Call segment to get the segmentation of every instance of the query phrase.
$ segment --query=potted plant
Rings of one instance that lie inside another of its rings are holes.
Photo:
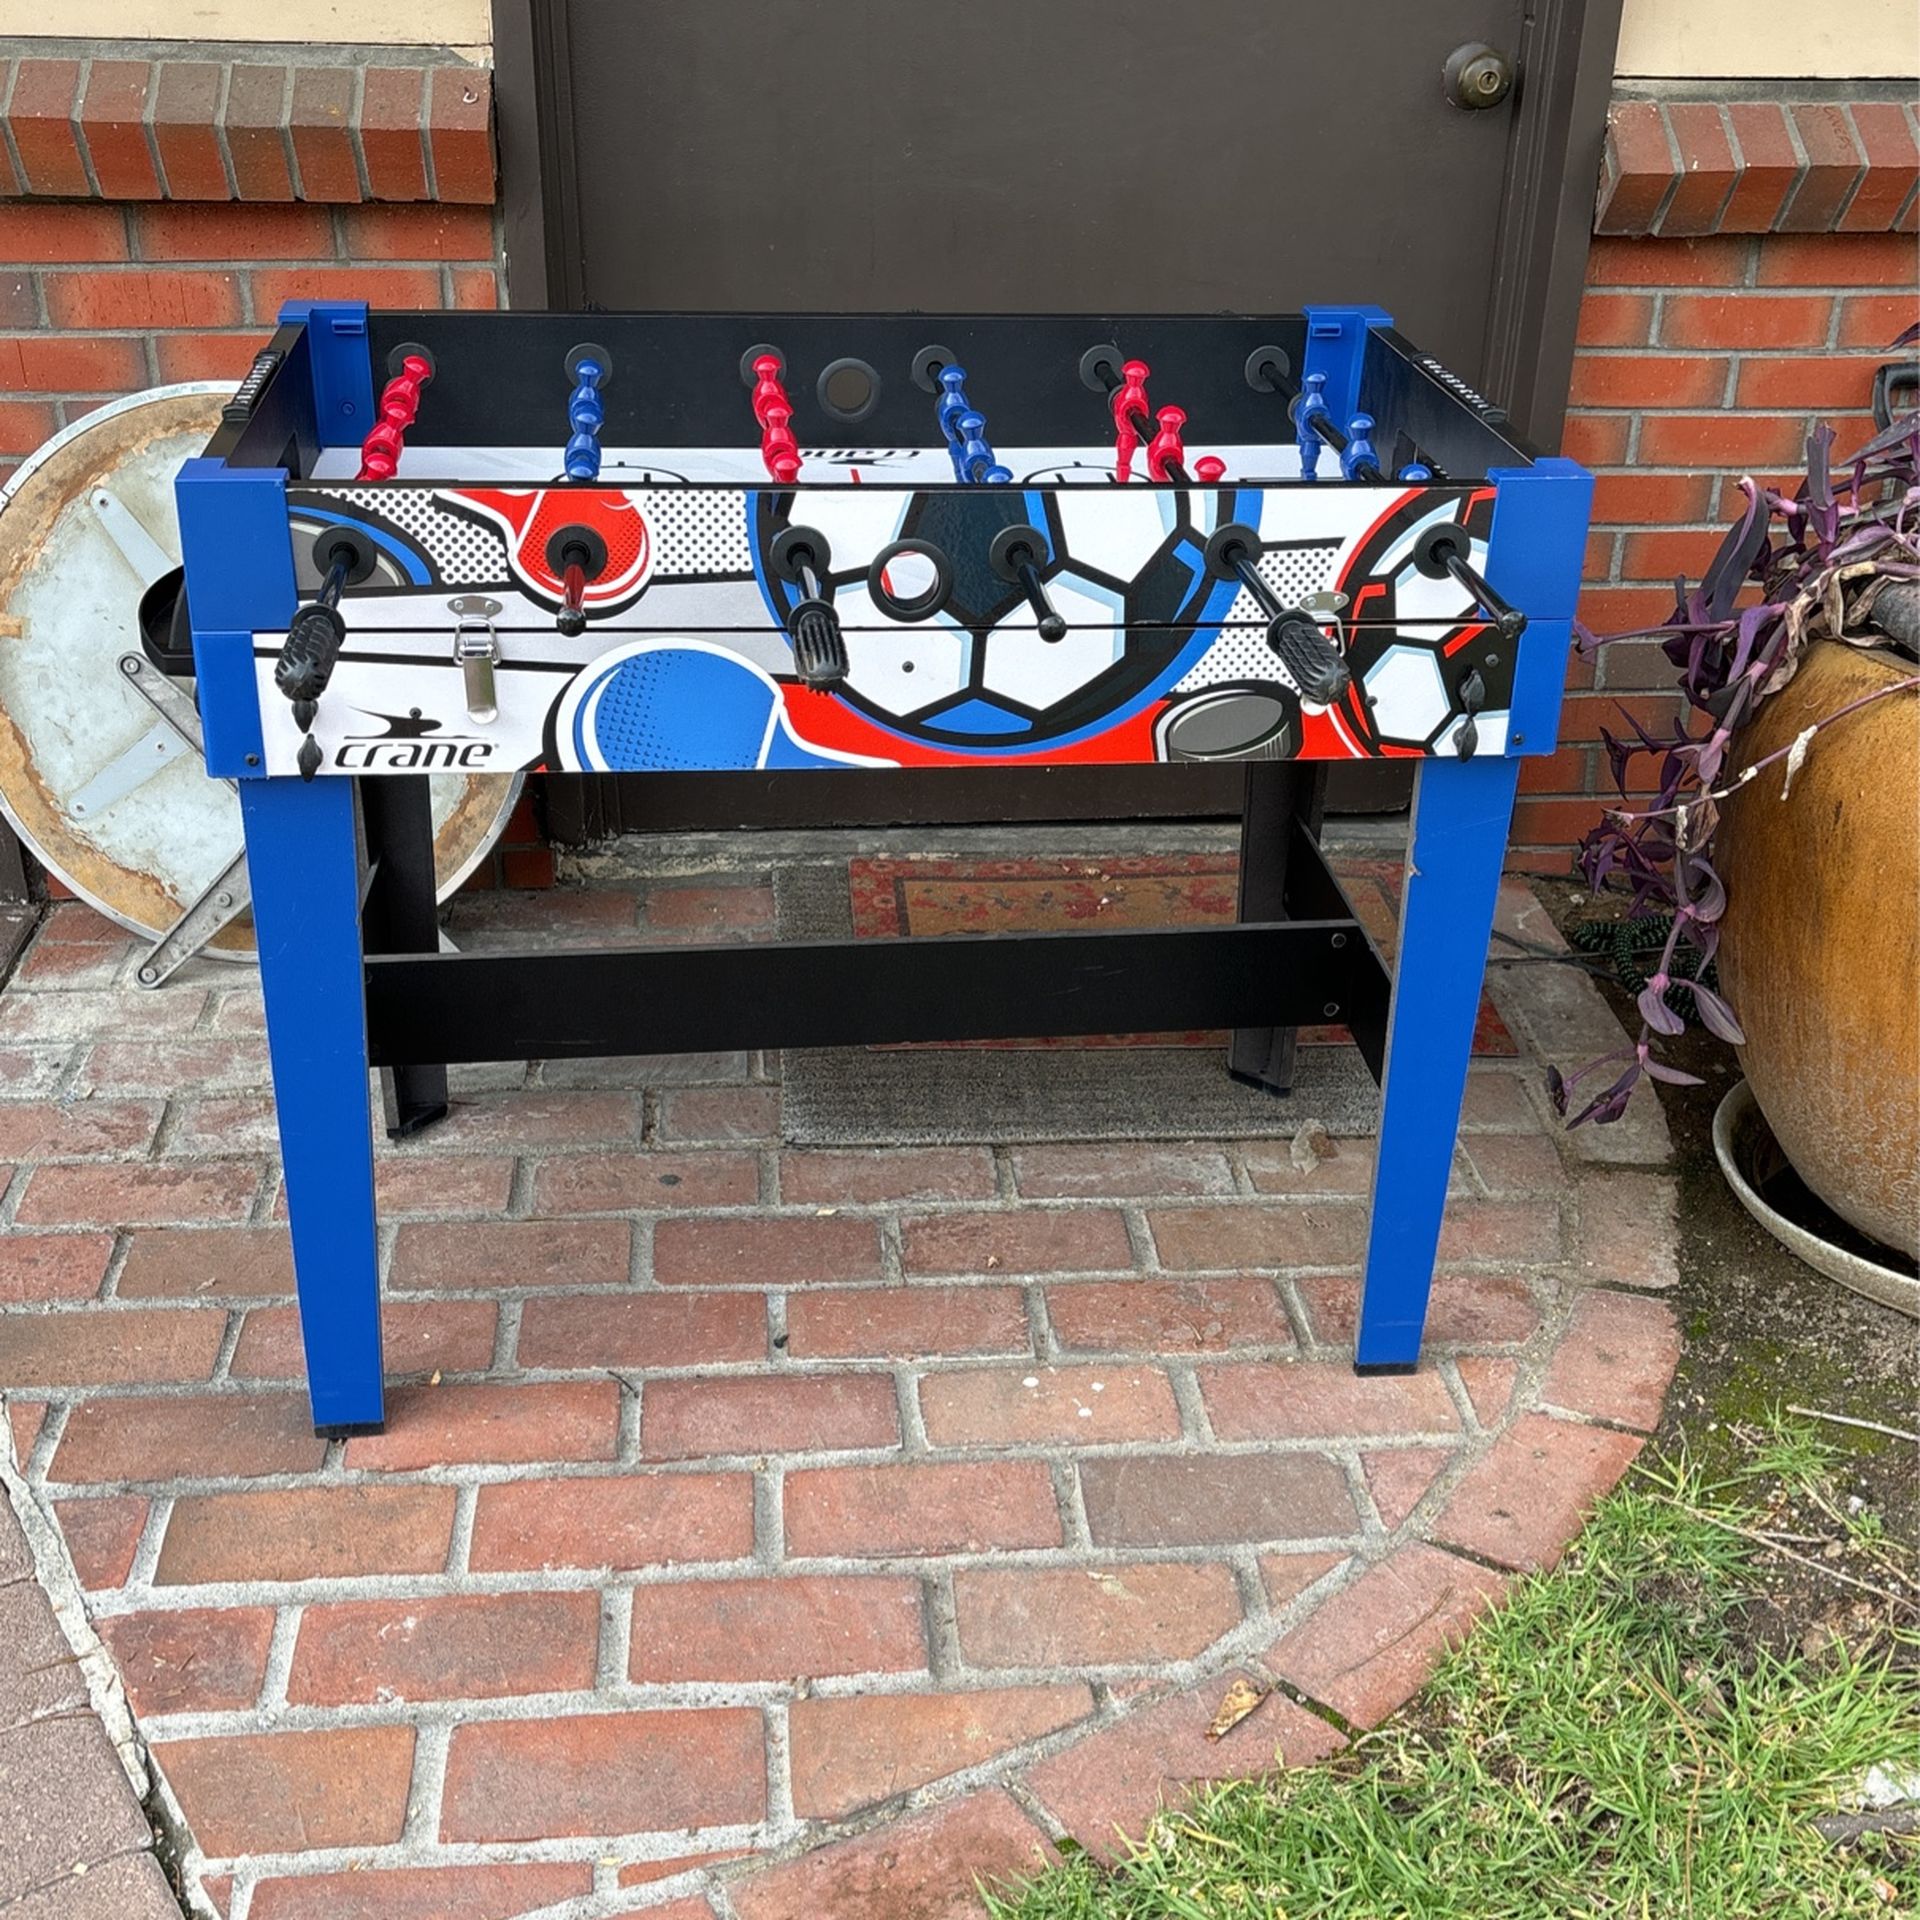
[[[1629,717],[1629,734],[1604,738],[1621,801],[1581,843],[1577,864],[1592,891],[1628,894],[1627,933],[1653,934],[1637,995],[1640,1029],[1630,1047],[1549,1084],[1556,1108],[1574,1124],[1617,1120],[1642,1079],[1700,1085],[1661,1055],[1662,1042],[1694,1019],[1737,1049],[1759,1108],[1806,1187],[1872,1239],[1920,1256],[1920,752],[1920,664],[1920,413],[1888,424],[1835,479],[1829,428],[1809,436],[1806,478],[1790,496],[1744,479],[1746,510],[1695,587],[1679,581],[1672,618],[1632,635],[1579,635],[1585,648],[1646,634],[1660,638],[1689,704],[1666,740]],[[1643,754],[1659,767],[1651,796],[1634,800],[1630,770]],[[1618,1068],[1597,1092],[1579,1084]]]

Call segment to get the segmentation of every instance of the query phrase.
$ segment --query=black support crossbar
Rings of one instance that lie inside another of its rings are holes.
[[[941,1041],[1341,1022],[1385,1006],[1388,978],[1356,920],[1344,917],[1283,923],[1059,934],[1015,934],[492,955],[368,955],[365,964],[371,1060],[376,1066]]]

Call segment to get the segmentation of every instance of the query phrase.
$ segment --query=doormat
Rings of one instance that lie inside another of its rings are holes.
[[[782,1135],[794,1145],[821,1146],[1289,1137],[1310,1120],[1348,1138],[1377,1130],[1379,1093],[1342,1028],[1302,1028],[1293,1090],[1282,1097],[1235,1082],[1225,1071],[1226,1034],[1203,1031],[787,1051],[783,1066]],[[789,866],[775,877],[781,933],[788,938],[910,938],[952,934],[1220,924],[1235,918],[1238,865],[1232,855],[1216,852],[1061,858],[868,859]],[[1358,915],[1386,954],[1392,951],[1400,863],[1364,858],[1334,863]],[[1511,1035],[1483,1000],[1476,1053],[1517,1054]]]

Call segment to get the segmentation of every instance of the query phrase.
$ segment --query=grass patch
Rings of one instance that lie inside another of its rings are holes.
[[[1920,1855],[1915,1838],[1874,1831],[1837,1847],[1816,1829],[1873,1765],[1920,1769],[1920,1684],[1915,1673],[1915,1557],[1839,1496],[1841,1455],[1820,1433],[1772,1415],[1750,1438],[1744,1464],[1715,1484],[1685,1460],[1648,1464],[1606,1500],[1555,1573],[1522,1579],[1443,1664],[1416,1706],[1327,1765],[1213,1789],[1158,1819],[1143,1846],[1110,1872],[1084,1854],[988,1904],[998,1920],[1825,1920],[1910,1914],[1920,1900]],[[1776,1604],[1778,1573],[1825,1583],[1840,1610],[1811,1637]]]

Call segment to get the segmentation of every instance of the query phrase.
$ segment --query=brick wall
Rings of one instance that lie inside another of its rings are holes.
[[[1873,377],[1900,331],[1920,317],[1915,219],[1916,136],[1912,112],[1897,103],[1856,101],[1782,107],[1762,102],[1619,102],[1615,106],[1587,278],[1563,451],[1595,469],[1597,484],[1582,617],[1601,634],[1643,627],[1671,613],[1677,573],[1696,579],[1740,505],[1741,473],[1779,485],[1801,466],[1808,427],[1821,418],[1835,426],[1840,460],[1869,436]],[[1598,730],[1621,731],[1621,706],[1656,726],[1683,707],[1657,641],[1623,641],[1572,665],[1558,753],[1524,765],[1512,863],[1534,871],[1567,872],[1570,849],[1614,795]]]

